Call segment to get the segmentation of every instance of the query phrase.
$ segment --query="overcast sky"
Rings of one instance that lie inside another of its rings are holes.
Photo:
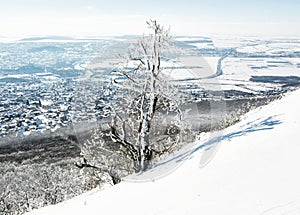
[[[152,0],[145,1],[131,0],[127,1],[115,0],[28,0],[0,0],[0,35],[5,36],[54,35],[84,36],[85,35],[109,35],[140,34],[147,31],[145,21],[150,18],[156,19],[161,23],[167,26],[171,26],[172,32],[177,35],[189,35],[222,34],[235,35],[239,34],[256,35],[288,35],[295,36],[300,35],[300,0],[247,0],[243,1],[227,0],[186,0],[182,1]]]

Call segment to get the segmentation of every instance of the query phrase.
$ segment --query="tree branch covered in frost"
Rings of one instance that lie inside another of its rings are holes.
[[[170,31],[166,29],[155,21],[151,20],[146,23],[152,31],[151,35],[145,35],[136,41],[132,47],[130,47],[128,55],[112,71],[112,80],[103,90],[107,95],[111,95],[109,101],[100,108],[107,110],[105,116],[110,119],[110,123],[105,126],[100,126],[94,130],[91,139],[86,141],[82,150],[84,158],[88,163],[92,163],[100,169],[109,169],[114,170],[113,177],[122,177],[131,173],[145,170],[154,158],[170,152],[186,137],[186,125],[183,121],[183,113],[180,107],[182,101],[182,97],[176,86],[168,79],[163,65],[164,61],[169,60],[167,54],[171,47],[173,39],[170,35]]]

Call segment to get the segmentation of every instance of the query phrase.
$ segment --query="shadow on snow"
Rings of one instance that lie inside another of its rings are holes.
[[[190,158],[190,156],[194,154],[196,152],[202,149],[207,148],[219,143],[224,140],[230,140],[236,137],[238,137],[251,133],[259,131],[267,130],[271,130],[277,125],[281,124],[283,122],[282,121],[275,118],[279,115],[274,115],[276,116],[272,116],[265,118],[260,118],[254,121],[248,123],[239,130],[217,137],[214,138],[207,141],[193,149],[193,150],[185,152],[174,157],[168,160],[158,164],[152,167],[158,167],[164,165],[173,161],[178,162],[176,163],[181,162]]]

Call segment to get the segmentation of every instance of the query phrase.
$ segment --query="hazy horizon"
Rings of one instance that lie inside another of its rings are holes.
[[[107,1],[85,0],[62,1],[57,0],[45,1],[29,0],[25,2],[20,0],[12,0],[1,4],[0,13],[0,19],[2,20],[0,24],[0,36],[11,37],[49,35],[74,36],[91,36],[124,35],[133,34],[137,35],[147,32],[146,21],[151,18],[157,20],[162,24],[166,26],[171,26],[172,32],[176,35],[209,35],[222,34],[226,35],[275,36],[300,36],[300,30],[299,25],[300,21],[300,2],[295,0],[279,1],[264,0],[242,1],[229,0],[225,1],[218,0],[206,1],[208,0],[200,1],[191,0],[183,1],[162,1],[154,0],[150,2],[145,2],[134,0],[124,2],[119,0]]]

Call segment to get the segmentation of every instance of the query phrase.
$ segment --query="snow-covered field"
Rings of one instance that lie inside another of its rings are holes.
[[[199,52],[201,57],[181,61],[186,66],[202,65],[202,68],[194,68],[190,69],[194,77],[200,78],[201,84],[208,90],[216,90],[216,86],[220,87],[224,90],[231,90],[258,95],[264,92],[281,89],[283,80],[287,77],[293,76],[290,81],[285,82],[286,86],[296,82],[299,77],[300,71],[299,44],[299,39],[291,38],[283,39],[277,38],[264,38],[238,37],[234,38],[218,37],[180,37],[178,40],[193,47],[195,52]],[[272,80],[275,78],[277,81]]]
[[[119,184],[103,191],[94,190],[65,202],[28,213],[32,215],[61,214],[166,214],[174,215],[191,214],[226,214],[230,215],[237,214],[247,214],[276,215],[282,214],[293,215],[300,214],[300,176],[299,172],[300,150],[298,131],[300,124],[299,102],[300,96],[300,90],[289,93],[285,97],[266,106],[250,112],[238,123],[233,126],[229,127],[210,139],[202,139],[190,148],[186,149],[156,167],[141,175],[131,176]],[[181,163],[177,169],[164,177],[158,178],[164,170],[170,170],[172,165],[177,167]]]

